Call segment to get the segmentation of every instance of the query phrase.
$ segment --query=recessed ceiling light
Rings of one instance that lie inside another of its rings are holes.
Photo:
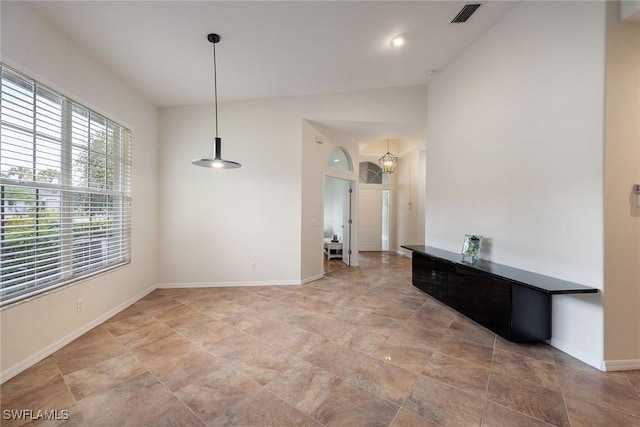
[[[392,46],[397,47],[401,46],[405,43],[405,39],[402,35],[398,35],[398,36],[393,37],[390,42],[390,43]]]

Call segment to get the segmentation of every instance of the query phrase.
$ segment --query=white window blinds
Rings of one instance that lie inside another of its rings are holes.
[[[130,262],[131,194],[131,132],[127,129],[2,64],[0,82],[0,304],[5,305],[120,265]]]

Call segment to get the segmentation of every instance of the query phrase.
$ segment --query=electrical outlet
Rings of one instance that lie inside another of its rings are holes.
[[[83,309],[83,301],[82,299],[78,299],[77,302],[77,312],[81,312]]]
[[[250,269],[253,271],[257,270],[256,269],[256,263],[254,262],[252,262],[250,266]]]

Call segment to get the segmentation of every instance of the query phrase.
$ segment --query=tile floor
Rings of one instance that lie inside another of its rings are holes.
[[[544,344],[516,345],[505,341],[413,288],[410,283],[410,260],[393,254],[363,253],[361,267],[335,270],[323,279],[298,287],[267,287],[158,290],[1,386],[1,411],[19,409],[69,411],[68,425],[89,426],[267,426],[346,426],[640,426],[640,371],[602,373]],[[4,420],[1,425],[19,425],[31,420]]]
[[[347,266],[342,260],[342,259],[333,258],[329,261],[325,256],[324,258],[324,270],[325,274],[331,273],[333,272],[347,267]]]

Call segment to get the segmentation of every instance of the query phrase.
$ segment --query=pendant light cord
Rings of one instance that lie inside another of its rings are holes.
[[[217,77],[216,54],[216,50],[215,46],[216,44],[214,41],[213,46],[213,54],[214,76],[214,98],[215,120],[215,125],[216,139],[219,135],[218,130],[218,112],[217,85]]]
[[[192,160],[192,163],[197,166],[219,169],[231,169],[240,168],[242,164],[228,160],[224,160],[222,157],[221,150],[222,141],[219,136],[218,113],[217,77],[216,47],[215,46],[221,39],[219,35],[214,33],[211,33],[206,36],[208,41],[213,44],[213,60],[214,82],[214,108],[215,130],[215,137],[213,143],[213,158],[201,158]]]

